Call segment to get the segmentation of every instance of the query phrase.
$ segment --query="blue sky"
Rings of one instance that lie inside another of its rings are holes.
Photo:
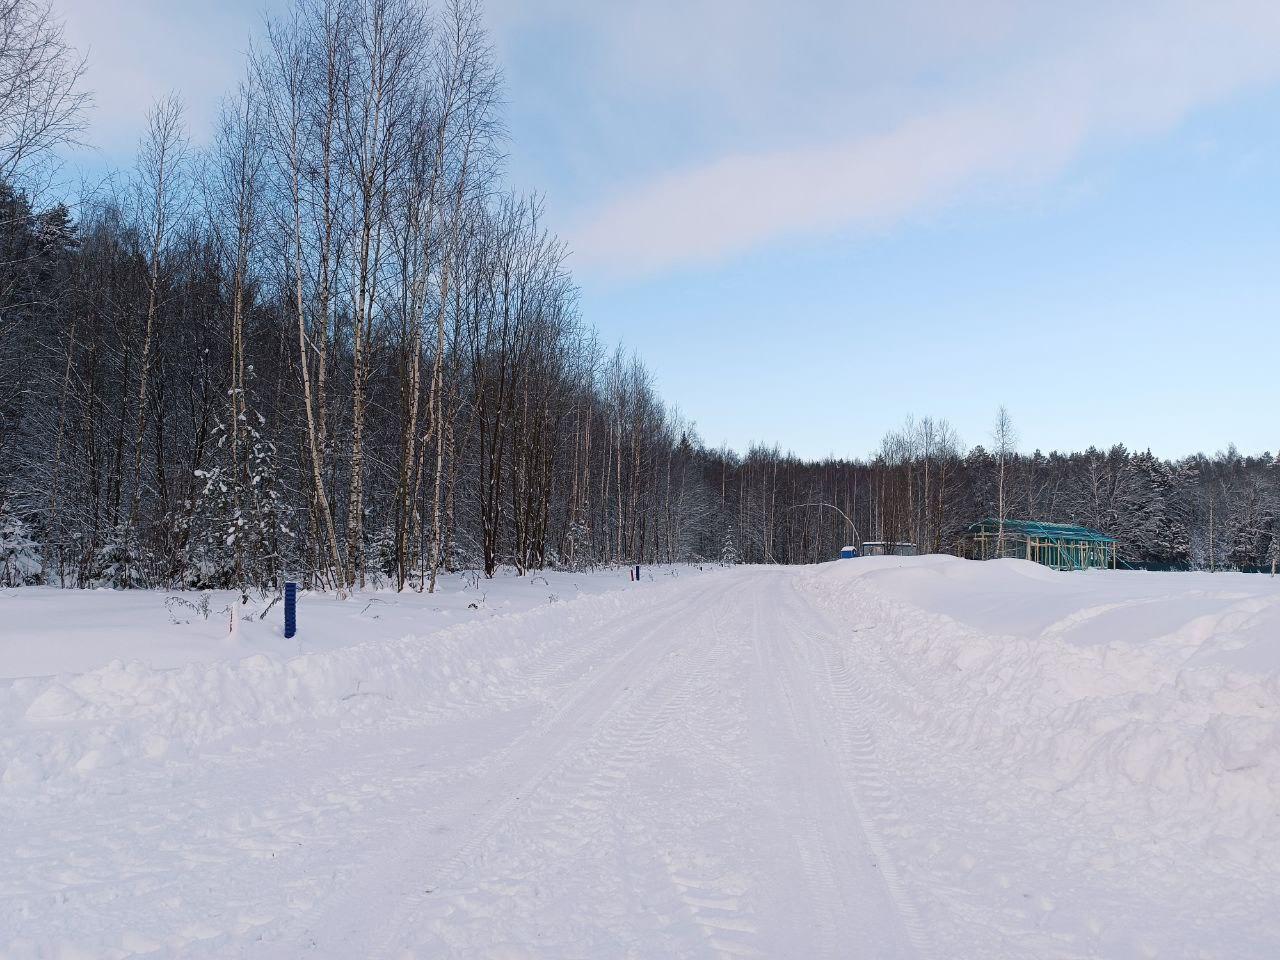
[[[489,0],[488,16],[506,81],[509,175],[516,188],[545,192],[550,223],[570,242],[585,317],[607,338],[635,347],[708,443],[776,442],[805,456],[865,454],[906,415],[948,417],[968,443],[986,442],[997,405],[1007,403],[1025,448],[1064,449],[1121,442],[1171,456],[1234,444],[1255,452],[1280,446],[1275,369],[1280,347],[1280,6],[1269,0],[1024,3],[1011,0],[914,0],[892,5],[828,0],[652,0],[644,4],[582,0]],[[248,35],[260,21],[263,3],[56,0],[74,41],[90,48],[90,84],[98,103],[89,137],[103,149],[79,160],[86,169],[129,160],[148,101],[171,89],[184,93],[197,143],[206,135],[217,97],[235,82]]]

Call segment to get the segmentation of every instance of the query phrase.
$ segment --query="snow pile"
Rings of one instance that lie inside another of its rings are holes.
[[[870,558],[826,565],[810,577],[805,588],[847,628],[849,650],[867,671],[894,678],[878,687],[899,692],[878,705],[945,753],[965,757],[972,776],[1005,776],[1056,796],[1056,808],[1104,813],[1117,830],[1203,843],[1213,854],[1247,863],[1274,856],[1280,830],[1280,580],[1243,574],[1058,573],[1023,561],[974,562],[936,556],[919,558]]]
[[[194,663],[245,658],[258,653],[280,658],[341,648],[369,638],[397,637],[466,620],[482,619],[544,607],[583,596],[632,588],[628,568],[602,568],[590,571],[548,571],[519,576],[507,568],[488,581],[474,571],[442,576],[435,594],[370,589],[344,601],[331,594],[302,592],[298,603],[299,633],[290,640],[283,636],[283,607],[277,598],[252,596],[246,606],[234,591],[72,590],[41,586],[0,591],[0,679],[87,672],[115,660],[137,660],[156,668],[179,667]],[[700,567],[678,566],[644,567],[642,585],[671,581],[700,573]],[[237,630],[231,634],[229,614],[234,607],[238,614]]]
[[[185,759],[217,741],[304,719],[352,723],[371,721],[391,708],[446,717],[464,710],[473,714],[537,696],[547,670],[589,651],[561,649],[565,625],[625,613],[646,603],[645,593],[659,583],[628,584],[625,570],[602,574],[502,579],[455,595],[302,599],[300,640],[315,651],[288,656],[299,641],[284,641],[279,624],[249,620],[230,638],[222,616],[185,623],[164,617],[164,594],[33,590],[6,594],[4,611],[20,625],[0,645],[0,655],[11,650],[7,671],[41,656],[51,663],[117,656],[90,670],[0,680],[0,786],[21,789],[138,760]],[[116,610],[120,623],[99,626],[94,648],[69,639],[89,606],[98,609],[100,625]],[[161,665],[177,659],[183,666],[171,667],[120,657],[144,655],[153,641]],[[362,616],[374,601],[384,603],[385,619]],[[129,619],[155,623],[154,632],[122,626]],[[656,571],[658,580],[679,583],[668,571]],[[472,622],[449,623],[460,612],[472,616]],[[696,569],[687,572],[686,580],[698,580]],[[575,583],[587,587],[569,597]],[[542,615],[554,606],[555,618]]]

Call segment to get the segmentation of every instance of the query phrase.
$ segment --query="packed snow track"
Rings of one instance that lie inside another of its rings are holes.
[[[897,598],[888,564],[819,569],[742,568],[687,575],[411,637],[281,661],[252,658],[235,667],[144,672],[112,663],[94,680],[14,680],[4,695],[27,712],[6,745],[0,883],[0,957],[200,956],[266,958],[848,958],[1265,956],[1277,942],[1275,870],[1262,861],[1275,838],[1274,810],[1262,809],[1243,856],[1217,832],[1193,838],[1168,809],[1137,803],[1135,790],[1041,783],[1018,764],[1018,746],[981,709],[1003,710],[998,666],[985,676],[962,639],[972,627]],[[933,651],[899,659],[893,646],[910,633],[923,645],[954,635],[959,653],[932,678]],[[959,670],[987,699],[926,702],[930,683],[945,684]],[[159,701],[203,719],[175,724],[147,713]],[[1046,638],[1083,622],[1078,613],[1046,622]],[[991,757],[968,739],[990,737]],[[1266,595],[1248,610],[1274,610]],[[1193,817],[1203,827],[1218,806]]]
[[[325,956],[392,955],[405,947],[418,956],[789,956],[842,956],[856,943],[878,956],[916,956],[918,923],[901,890],[878,869],[875,845],[859,812],[858,792],[874,782],[863,770],[839,772],[830,720],[819,704],[832,702],[822,664],[801,659],[801,625],[786,622],[805,608],[779,587],[777,574],[714,578],[656,608],[580,637],[594,651],[537,716],[424,790],[409,827],[391,833],[298,924],[295,932]],[[420,761],[435,766],[430,749]]]

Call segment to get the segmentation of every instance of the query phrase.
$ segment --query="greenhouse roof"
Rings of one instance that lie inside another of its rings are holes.
[[[1093,529],[1077,525],[1053,523],[1039,521],[1005,520],[1004,525],[1005,532],[1042,539],[1113,543],[1114,538]],[[987,519],[972,525],[969,529],[970,533],[994,532],[999,529],[1000,523],[998,519]]]

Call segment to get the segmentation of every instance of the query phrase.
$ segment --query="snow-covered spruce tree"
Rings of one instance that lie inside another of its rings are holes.
[[[260,433],[266,421],[242,402],[239,429],[243,446],[237,458],[233,450],[228,427],[220,421],[214,426],[212,466],[196,473],[203,483],[202,495],[193,513],[187,560],[189,587],[246,589],[276,585],[282,571],[282,542],[292,535],[287,522],[288,507],[280,495],[275,445]]]
[[[13,587],[37,583],[42,579],[43,565],[39,545],[32,539],[28,525],[11,508],[6,500],[0,507],[0,586]]]
[[[250,413],[259,422],[248,427],[249,446],[248,463],[248,499],[252,509],[247,544],[251,547],[249,568],[252,583],[263,587],[280,583],[283,572],[285,545],[292,536],[289,507],[282,495],[275,443],[265,438],[260,431],[266,422],[259,414]]]
[[[1169,514],[1169,497],[1174,475],[1168,465],[1147,452],[1134,455],[1113,484],[1116,491],[1112,506],[1109,530],[1121,540],[1121,558],[1138,565],[1162,567],[1173,566],[1179,561],[1174,542],[1176,532]]]
[[[736,565],[740,563],[741,559],[734,540],[734,531],[730,527],[726,532],[721,552],[721,564],[728,566]]]
[[[1265,474],[1269,493],[1266,526],[1268,537],[1266,562],[1273,577],[1280,571],[1280,454],[1268,459]]]
[[[209,468],[194,472],[202,487],[191,516],[185,568],[186,586],[196,589],[231,587],[236,579],[236,553],[242,546],[240,519],[232,489],[234,483],[232,472],[225,464],[228,432],[220,420],[213,429],[214,464]]]
[[[593,566],[595,561],[588,527],[581,518],[575,518],[569,524],[565,539],[565,552],[563,558],[563,564],[567,570],[578,571]]]
[[[122,523],[114,527],[94,556],[92,584],[96,586],[107,586],[117,589],[141,588],[146,584],[141,562],[140,552],[136,536],[131,528]]]
[[[396,531],[390,523],[383,523],[377,528],[377,532],[371,540],[368,550],[368,573],[375,587],[380,587],[387,583],[395,583],[397,563],[395,535]]]
[[[1191,564],[1191,508],[1188,501],[1189,493],[1186,480],[1175,465],[1165,461],[1154,460],[1152,467],[1152,480],[1153,496],[1160,498],[1164,524],[1158,532],[1157,541],[1158,559],[1175,568],[1189,568]]]

